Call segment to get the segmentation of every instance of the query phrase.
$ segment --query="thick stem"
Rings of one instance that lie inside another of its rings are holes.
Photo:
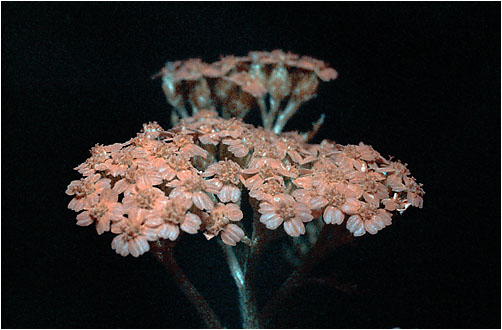
[[[281,99],[277,100],[272,96],[270,96],[270,111],[268,117],[268,121],[267,119],[268,125],[264,129],[271,130],[277,114],[279,109]]]
[[[254,208],[253,217],[253,230],[250,249],[249,248],[245,263],[245,280],[248,303],[252,318],[248,318],[247,323],[247,328],[262,328],[259,316],[257,304],[255,296],[256,288],[256,276],[258,272],[259,259],[264,250],[265,244],[267,240],[266,232],[264,226],[259,221],[260,214],[258,213],[256,208]]]
[[[277,119],[275,124],[273,128],[273,132],[276,134],[279,134],[285,126],[287,122],[294,114],[298,109],[301,103],[301,101],[291,98],[288,103],[284,110],[277,116]]]
[[[225,253],[231,274],[238,288],[239,296],[240,309],[242,320],[242,328],[259,328],[257,322],[257,313],[256,306],[254,302],[254,293],[251,287],[245,281],[244,274],[235,254],[232,247],[220,242],[221,245]]]
[[[200,316],[204,321],[207,328],[223,328],[219,320],[213,310],[209,306],[206,301],[185,275],[177,263],[173,254],[172,247],[168,241],[165,245],[162,241],[158,241],[151,244],[151,251],[158,261],[160,261],[174,278],[178,286],[187,298],[197,310]]]
[[[259,107],[262,120],[262,124],[265,129],[268,125],[268,115],[267,108],[265,102],[265,96],[260,96],[262,97],[257,98],[257,102]]]

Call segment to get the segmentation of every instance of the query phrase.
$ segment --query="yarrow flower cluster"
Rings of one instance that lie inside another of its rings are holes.
[[[224,328],[218,318],[177,264],[173,249],[181,235],[202,233],[207,240],[217,239],[224,251],[230,272],[238,288],[240,309],[244,328],[265,328],[288,294],[304,280],[308,272],[337,246],[367,233],[373,235],[392,224],[393,216],[412,206],[422,208],[424,191],[403,162],[385,158],[370,146],[363,143],[344,146],[325,139],[319,144],[309,143],[323,123],[323,114],[308,133],[282,132],[288,121],[297,111],[301,104],[315,97],[319,84],[335,79],[338,74],[323,61],[278,50],[270,52],[253,51],[242,57],[225,56],[210,65],[198,59],[168,62],[154,78],[161,77],[163,91],[171,108],[172,128],[166,130],[156,122],[149,122],[129,141],[107,145],[96,144],[90,151],[91,157],[75,168],[83,177],[69,184],[65,193],[73,197],[67,207],[78,213],[75,222],[80,226],[95,226],[98,235],[108,232],[115,234],[110,246],[117,254],[137,257],[151,250],[154,257],[166,267],[209,328]],[[269,242],[279,236],[289,238],[279,242],[277,249],[291,265],[301,267],[293,272],[261,310],[256,306],[255,287],[259,261]],[[256,127],[243,121],[251,110],[259,111],[263,125]]]
[[[343,225],[355,236],[374,234],[391,224],[393,212],[402,212],[410,206],[422,207],[423,190],[410,174],[405,164],[398,161],[387,160],[370,146],[364,144],[343,146],[326,140],[318,144],[309,144],[303,135],[293,132],[278,134],[247,124],[237,118],[223,119],[215,111],[199,110],[195,116],[186,118],[171,130],[164,130],[156,122],[144,124],[142,131],[129,141],[106,146],[98,145],[91,149],[91,157],[76,168],[84,178],[70,182],[66,194],[74,196],[67,207],[77,212],[77,225],[84,226],[95,224],[98,235],[108,231],[118,235],[113,239],[112,247],[118,254],[138,256],[149,250],[149,242],[161,239],[177,240],[181,232],[192,234],[202,232],[208,240],[219,235],[226,245],[235,245],[247,236],[240,222],[245,218],[240,206],[243,190],[247,190],[250,203],[259,214],[261,223],[271,231],[281,227],[289,236],[296,237],[305,233],[305,225],[320,216],[326,224]]]
[[[210,64],[202,62],[199,58],[182,61],[167,62],[165,66],[155,77],[162,77],[162,86],[168,102],[173,108],[172,117],[173,123],[177,123],[180,117],[185,118],[189,116],[188,108],[195,114],[201,109],[220,108],[224,119],[232,116],[242,118],[252,109],[258,107],[260,111],[264,128],[279,133],[301,104],[315,96],[319,82],[336,79],[338,73],[325,62],[306,56],[301,56],[280,50],[275,50],[271,52],[255,51],[249,52],[247,56],[237,57],[232,55],[223,57],[218,61]],[[281,103],[286,104],[280,112]]]

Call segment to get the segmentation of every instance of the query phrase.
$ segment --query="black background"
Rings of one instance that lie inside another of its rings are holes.
[[[130,3],[3,3],[2,15],[2,327],[181,328],[203,327],[203,323],[160,265],[150,256],[120,258],[110,247],[112,235],[97,236],[93,227],[76,227],[75,213],[66,208],[70,198],[64,194],[67,184],[80,176],[72,168],[84,161],[94,143],[109,144],[129,140],[145,122],[155,120],[168,127],[169,110],[158,82],[148,79],[167,61],[199,56],[208,63],[217,59],[220,54],[246,55],[249,50],[269,50],[280,48],[328,61],[341,74],[336,81],[322,85],[317,98],[306,104],[288,127],[305,130],[323,112],[328,117],[317,139],[330,138],[341,144],[367,142],[384,155],[392,155],[406,163],[426,191],[424,209],[409,209],[392,226],[375,236],[365,235],[355,246],[341,248],[318,271],[337,271],[339,278],[358,284],[356,295],[312,285],[300,288],[290,298],[295,304],[279,313],[274,322],[275,327],[336,328],[381,327],[500,328],[500,3],[343,3],[146,3],[141,5]],[[218,246],[199,235],[182,240],[177,247],[181,265],[228,327],[239,327],[237,295]],[[261,305],[289,272],[278,259],[260,278]]]

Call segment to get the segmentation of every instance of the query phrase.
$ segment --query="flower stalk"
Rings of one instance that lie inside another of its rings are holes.
[[[185,296],[196,309],[199,315],[203,320],[207,328],[214,329],[222,329],[223,327],[217,316],[202,296],[187,277],[177,263],[173,253],[173,248],[174,244],[170,242],[165,243],[161,241],[158,241],[152,244],[151,252],[160,263],[163,264],[169,273],[174,279],[176,283]]]

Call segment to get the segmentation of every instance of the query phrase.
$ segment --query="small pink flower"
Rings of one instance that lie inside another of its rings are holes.
[[[373,235],[377,233],[380,229],[381,230],[392,223],[391,216],[389,213],[382,209],[378,209],[374,215],[369,219],[364,221],[364,227],[366,231],[367,232]]]
[[[118,198],[118,194],[110,189],[108,188],[101,192],[100,201],[91,208],[77,215],[77,225],[82,226],[87,226],[96,221],[96,229],[99,235],[110,230],[110,220],[120,220],[125,212],[123,205],[117,202]]]
[[[124,193],[124,195],[127,195],[136,193],[140,190],[146,189],[156,185],[160,185],[163,182],[162,175],[152,167],[140,167],[136,165],[127,169],[124,177],[115,183],[113,189],[119,193]]]
[[[160,189],[152,187],[139,190],[135,193],[130,195],[124,196],[122,203],[127,209],[139,208],[147,210],[153,210],[157,209],[161,206],[164,194]]]
[[[421,184],[417,184],[413,177],[411,178],[407,176],[403,178],[405,184],[407,195],[408,202],[413,206],[416,207],[422,208],[423,206],[423,197],[424,192]]]
[[[112,154],[120,149],[127,144],[116,143],[111,145],[106,146],[97,144],[90,150],[91,157],[87,159],[84,163],[75,168],[80,173],[85,176],[89,176],[93,174],[98,170],[98,166],[102,164],[107,161]]]
[[[162,207],[155,210],[152,215],[149,216],[145,223],[149,227],[154,228],[158,237],[165,239],[169,239],[172,241],[176,240],[180,233],[179,229],[191,234],[195,234],[199,230],[201,223],[199,216],[188,211],[189,205],[187,205],[186,200],[166,198],[162,202]]]
[[[245,235],[244,231],[237,225],[230,222],[240,221],[243,217],[243,213],[237,205],[232,203],[226,204],[218,203],[210,213],[203,213],[203,221],[205,229],[204,235],[208,240],[216,236],[221,232],[221,237],[224,243],[228,245],[235,246]]]
[[[276,229],[284,222],[284,229],[288,235],[295,237],[305,233],[305,227],[303,222],[310,222],[313,218],[310,208],[306,204],[296,201],[292,196],[284,194],[278,194],[269,202],[261,202],[259,211],[261,214],[260,221],[269,229]]]
[[[284,193],[286,189],[283,178],[275,176],[277,177],[266,178],[261,186],[249,191],[249,196],[254,198],[260,201],[268,201],[272,199],[275,195]],[[295,190],[296,193],[299,190]]]
[[[359,200],[352,198],[347,198],[345,202],[341,207],[341,210],[346,214],[356,214],[358,213],[360,209],[362,204],[361,203]]]
[[[119,254],[123,256],[131,255],[137,257],[149,251],[150,247],[148,241],[153,241],[157,240],[157,236],[155,232],[149,228],[144,224],[148,211],[140,209],[134,209],[128,214],[128,218],[124,218],[123,220],[112,225],[112,233],[120,234],[113,239],[111,244],[112,248]]]
[[[75,180],[71,182],[66,191],[66,195],[75,195],[68,205],[68,208],[78,212],[84,209],[84,208],[89,209],[96,205],[99,200],[99,194],[106,189],[109,189],[111,180],[109,179],[101,178],[101,174],[95,174],[80,180]]]
[[[238,187],[243,178],[241,174],[242,169],[238,164],[230,160],[226,160],[211,164],[202,175],[205,177],[209,177],[214,176],[214,178],[207,181],[213,183],[217,186],[222,186],[217,195],[221,202],[225,203],[230,202],[236,203],[240,199],[241,193],[241,189]]]
[[[218,193],[221,188],[215,183],[204,180],[200,174],[189,171],[183,171],[178,174],[179,181],[177,178],[166,185],[170,187],[174,187],[169,196],[171,198],[181,198],[190,201],[190,206],[193,204],[201,210],[212,210],[214,206],[214,202],[207,193]]]
[[[249,163],[248,168],[242,171],[243,174],[251,175],[245,180],[244,184],[249,190],[253,190],[257,189],[264,183],[265,179],[269,178],[278,177],[291,177],[293,176],[284,166],[281,161],[271,158],[265,157],[263,158],[255,158]]]
[[[164,130],[155,120],[154,122],[150,122],[147,124],[143,124],[143,127],[141,131],[147,138],[151,139],[155,139],[159,137],[161,132],[164,132]]]
[[[199,146],[194,143],[193,136],[185,132],[182,132],[175,135],[174,137],[166,139],[166,141],[170,141],[176,148],[178,153],[183,156],[190,158],[195,156],[199,156],[203,158],[207,157],[208,152]]]

